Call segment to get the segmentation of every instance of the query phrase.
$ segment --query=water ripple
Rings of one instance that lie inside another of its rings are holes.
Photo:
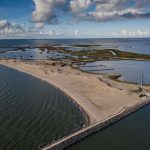
[[[63,136],[69,133],[73,130],[78,128],[82,126],[85,120],[83,118],[82,114],[78,108],[71,102],[69,98],[65,96],[62,92],[45,82],[39,80],[23,73],[18,72],[12,69],[0,65],[0,126],[0,149],[5,150],[34,150],[39,146],[47,143],[53,140]]]

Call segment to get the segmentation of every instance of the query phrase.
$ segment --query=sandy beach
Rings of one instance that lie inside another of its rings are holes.
[[[135,92],[139,90],[138,89],[139,85],[128,84],[124,83],[120,83],[107,79],[104,78],[98,75],[95,75],[82,72],[69,66],[60,67],[62,66],[56,62],[54,66],[53,64],[55,62],[49,61],[45,62],[41,61],[37,62],[26,62],[14,60],[6,60],[2,59],[1,61],[0,59],[0,64],[3,65],[7,66],[34,76],[38,78],[46,81],[51,84],[60,89],[72,98],[85,112],[88,116],[90,121],[89,124],[91,125],[101,121],[108,118],[114,114],[115,114],[125,108],[131,107],[144,100],[139,97],[140,92]],[[145,89],[142,93],[146,91],[150,90],[150,88],[148,87],[144,87]]]

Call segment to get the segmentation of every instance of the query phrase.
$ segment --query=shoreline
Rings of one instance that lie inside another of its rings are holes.
[[[89,135],[98,131],[128,115],[134,112],[140,108],[150,103],[150,99],[143,99],[139,98],[139,94],[135,93],[133,94],[129,92],[130,90],[137,89],[137,85],[130,85],[122,83],[117,83],[108,79],[104,79],[104,81],[100,80],[99,76],[86,73],[80,71],[67,66],[68,67],[59,68],[59,65],[54,66],[48,65],[43,64],[43,62],[39,62],[33,63],[14,60],[0,60],[0,64],[8,67],[25,73],[47,82],[60,90],[72,100],[72,101],[81,111],[86,120],[85,127],[82,128],[69,135],[51,143],[41,148],[43,150],[56,149],[55,147],[59,146],[60,149],[66,148],[66,147],[82,139]],[[68,139],[64,142],[63,140],[64,138]],[[149,86],[147,90],[150,90]],[[51,146],[54,145],[54,147]]]
[[[102,121],[90,126],[88,126],[79,130],[76,132],[64,137],[49,144],[41,148],[40,150],[58,150],[58,149],[62,150],[71,146],[76,143],[93,134],[100,131],[109,126],[132,114],[146,106],[150,104],[150,99],[148,99],[144,102],[142,102],[130,108],[124,108],[119,112],[118,113],[111,116],[105,120]]]
[[[37,78],[39,80],[44,81],[53,86],[57,89],[63,92],[65,96],[66,95],[72,102],[73,103],[79,108],[84,117],[84,118],[86,121],[84,125],[87,126],[91,124],[91,120],[88,114],[84,109],[83,107],[82,109],[82,105],[79,104],[74,98],[70,96],[67,92],[60,88],[56,85],[44,79],[39,77],[35,74],[29,73],[31,72],[26,72],[20,69],[13,67],[12,67],[7,64],[1,64],[1,63],[0,61],[0,65],[2,65],[11,69],[13,69],[17,71],[21,72],[34,77],[35,78]]]
[[[78,110],[79,108],[85,120],[85,122],[83,126],[88,126],[90,124],[90,120],[89,117],[82,107],[69,95],[64,91],[56,86],[44,80],[33,75],[29,73],[24,72],[20,70],[13,68],[10,67],[0,63],[0,65],[4,66],[17,71],[23,73],[24,73],[33,77],[37,79],[45,82],[49,84],[57,89],[62,92],[63,92],[64,95],[68,97],[71,102],[77,107],[78,107]]]

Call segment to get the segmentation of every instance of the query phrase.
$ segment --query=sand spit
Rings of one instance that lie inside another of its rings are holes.
[[[86,127],[72,134],[72,138],[70,137],[68,138],[67,143],[62,141],[64,146],[59,147],[59,149],[64,148],[88,135],[99,130],[115,121],[116,121],[125,116],[131,113],[149,103],[149,99],[144,98],[140,98],[139,95],[143,93],[147,93],[150,91],[150,87],[144,87],[143,86],[144,90],[139,90],[139,86],[130,84],[122,83],[118,83],[114,81],[104,78],[98,75],[88,74],[72,68],[68,65],[63,67],[57,62],[47,61],[42,61],[32,62],[26,61],[26,62],[15,60],[5,60],[0,60],[0,64],[4,65],[29,74],[46,81],[55,86],[63,91],[73,99],[84,111],[87,115],[89,119],[89,123],[88,127]],[[56,142],[56,145],[62,145]],[[70,138],[72,142],[68,142]],[[48,149],[53,149],[52,147]],[[45,150],[47,148],[42,148]],[[74,134],[76,135],[74,138]]]

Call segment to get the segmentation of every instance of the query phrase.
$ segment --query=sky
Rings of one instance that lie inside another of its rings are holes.
[[[0,0],[0,39],[7,38],[64,38],[121,38],[133,38],[150,37],[150,0]]]

